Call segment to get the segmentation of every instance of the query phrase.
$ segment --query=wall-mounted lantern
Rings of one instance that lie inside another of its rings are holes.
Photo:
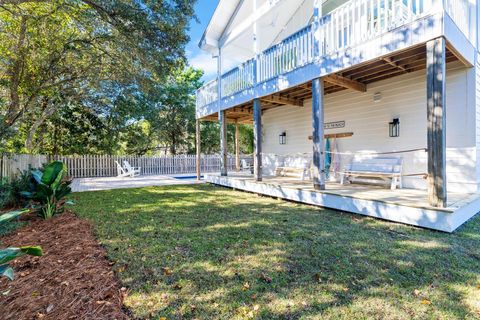
[[[279,144],[281,145],[285,145],[286,143],[287,136],[286,131],[284,131],[280,133],[279,136]]]
[[[382,99],[382,94],[381,92],[377,92],[375,93],[374,93],[373,97],[373,101],[376,103],[380,102]]]
[[[400,133],[400,123],[399,118],[395,118],[389,124],[389,136],[392,137],[399,137]]]

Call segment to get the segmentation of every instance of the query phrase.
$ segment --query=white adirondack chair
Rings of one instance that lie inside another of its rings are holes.
[[[253,165],[245,159],[241,159],[241,170],[244,171],[253,171]]]
[[[124,168],[116,161],[115,162],[117,166],[117,177],[133,177],[133,173],[128,171]]]
[[[129,163],[128,161],[123,161],[124,167],[126,171],[132,174],[131,177],[138,176],[141,174],[141,167],[132,167]]]

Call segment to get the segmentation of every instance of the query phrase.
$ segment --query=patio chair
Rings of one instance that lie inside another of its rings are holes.
[[[141,167],[132,167],[129,163],[128,161],[123,161],[124,167],[127,172],[130,172],[132,177],[139,176],[141,173]]]
[[[115,162],[117,166],[117,177],[133,177],[133,173],[128,171],[124,168],[116,161]]]
[[[253,167],[252,163],[249,162],[245,159],[241,159],[241,170],[243,171],[247,170],[251,172],[252,174],[253,172]]]

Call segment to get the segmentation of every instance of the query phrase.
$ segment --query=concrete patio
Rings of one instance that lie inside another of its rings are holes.
[[[129,188],[139,188],[153,186],[160,186],[194,184],[205,183],[202,181],[198,181],[194,178],[190,179],[178,179],[174,177],[187,177],[192,175],[177,175],[173,176],[161,175],[154,175],[131,177],[113,177],[79,178],[74,179],[71,186],[73,192],[81,192],[92,191],[107,190]]]

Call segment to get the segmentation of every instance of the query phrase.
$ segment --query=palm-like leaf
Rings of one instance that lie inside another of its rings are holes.
[[[41,184],[42,182],[42,180],[43,172],[39,170],[32,170],[32,175],[34,179],[37,184]]]
[[[14,280],[14,272],[12,268],[10,266],[6,265],[0,265],[0,277],[2,276],[7,278],[10,280]]]
[[[2,224],[15,218],[29,211],[27,210],[16,210],[18,211],[14,211],[2,214],[1,216],[0,214],[0,224]]]
[[[58,184],[61,180],[63,178],[61,173],[64,169],[65,165],[62,162],[58,161],[54,161],[45,167],[44,172],[42,176],[41,182],[46,185],[58,185]]]
[[[42,248],[37,246],[27,246],[23,247],[13,247],[0,250],[0,265],[2,265],[18,257],[26,254],[34,256],[42,256],[43,254]]]
[[[42,248],[37,246],[23,246],[25,247],[14,248],[16,247],[8,248],[0,250],[0,276],[4,276],[11,280],[14,278],[13,269],[6,263],[18,257],[23,255],[42,256],[43,254]]]
[[[71,189],[69,186],[61,186],[57,191],[55,195],[55,197],[57,200],[58,201],[65,197],[66,196],[71,193],[72,190]]]
[[[45,219],[49,218],[55,214],[62,212],[64,203],[63,198],[72,192],[70,186],[71,181],[64,178],[67,176],[68,170],[65,164],[59,161],[54,161],[45,167],[44,171],[34,171],[33,174],[35,182],[35,191],[33,194],[29,194],[29,197],[39,202],[42,206],[42,210],[38,213]]]

